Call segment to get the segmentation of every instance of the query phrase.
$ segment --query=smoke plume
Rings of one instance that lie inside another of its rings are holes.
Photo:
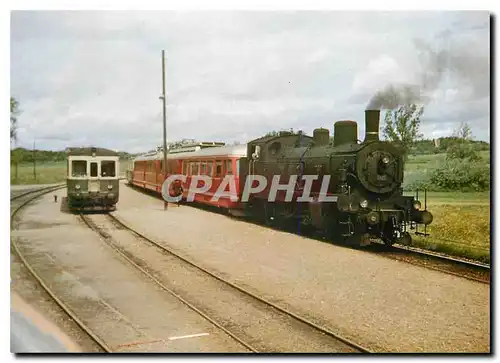
[[[420,68],[415,71],[417,81],[413,84],[390,84],[374,94],[367,105],[367,109],[392,109],[402,105],[414,103],[425,104],[431,100],[432,93],[438,88],[445,75],[459,82],[462,89],[466,89],[473,93],[476,98],[488,96],[490,87],[489,82],[490,78],[489,71],[489,54],[480,49],[479,44],[471,42],[452,43],[449,38],[449,34],[445,34],[435,49],[429,44],[419,39],[413,40],[417,52]]]

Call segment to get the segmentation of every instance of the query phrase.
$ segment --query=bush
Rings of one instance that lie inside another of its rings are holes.
[[[448,159],[441,163],[438,168],[431,170],[419,179],[413,181],[406,186],[408,190],[424,189],[425,188],[430,191],[456,191],[469,192],[474,191],[478,192],[483,191],[488,191],[490,188],[490,166],[484,162],[472,161],[465,159]]]
[[[447,151],[447,159],[453,160],[454,159],[467,159],[470,161],[477,161],[481,159],[478,150],[472,144],[468,143],[458,143],[449,147]]]

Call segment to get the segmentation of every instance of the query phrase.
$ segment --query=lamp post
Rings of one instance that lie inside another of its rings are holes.
[[[167,173],[167,159],[166,128],[166,101],[165,78],[165,50],[162,50],[162,94],[159,98],[163,101],[163,148],[164,158],[163,162],[164,168],[164,179],[166,179]],[[168,202],[164,199],[164,210],[168,210]]]

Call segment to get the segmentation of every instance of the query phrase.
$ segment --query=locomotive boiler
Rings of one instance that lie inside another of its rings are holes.
[[[363,141],[358,140],[357,122],[351,121],[339,121],[334,124],[333,144],[331,143],[329,129],[315,129],[312,137],[292,133],[256,139],[247,144],[247,157],[241,160],[240,181],[244,184],[245,176],[262,175],[268,180],[267,187],[260,192],[251,195],[246,206],[250,212],[267,220],[285,220],[322,230],[332,239],[342,239],[349,245],[366,245],[376,238],[387,244],[411,244],[411,238],[408,229],[420,224],[427,225],[432,222],[433,215],[422,207],[421,202],[411,196],[404,196],[402,187],[405,161],[403,151],[393,144],[379,139],[380,110],[366,110],[365,115],[365,137]],[[281,184],[293,183],[294,192],[290,197],[285,190],[278,190],[275,198],[269,198],[272,182],[277,175]]]

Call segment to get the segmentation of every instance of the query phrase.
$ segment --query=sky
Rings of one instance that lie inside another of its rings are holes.
[[[10,94],[20,102],[18,146],[31,148],[35,139],[37,149],[61,150],[69,146],[98,146],[135,153],[150,150],[162,144],[161,49],[166,50],[167,136],[169,141],[188,139],[245,143],[270,131],[286,129],[302,130],[309,135],[318,127],[328,128],[332,134],[334,122],[340,120],[358,121],[359,140],[364,138],[364,112],[373,96],[390,85],[415,84],[427,97],[419,101],[425,108],[420,129],[426,139],[448,136],[464,122],[470,124],[475,139],[490,141],[490,13],[477,11],[415,12],[270,11],[141,11],[13,11],[11,15],[10,76]]]

